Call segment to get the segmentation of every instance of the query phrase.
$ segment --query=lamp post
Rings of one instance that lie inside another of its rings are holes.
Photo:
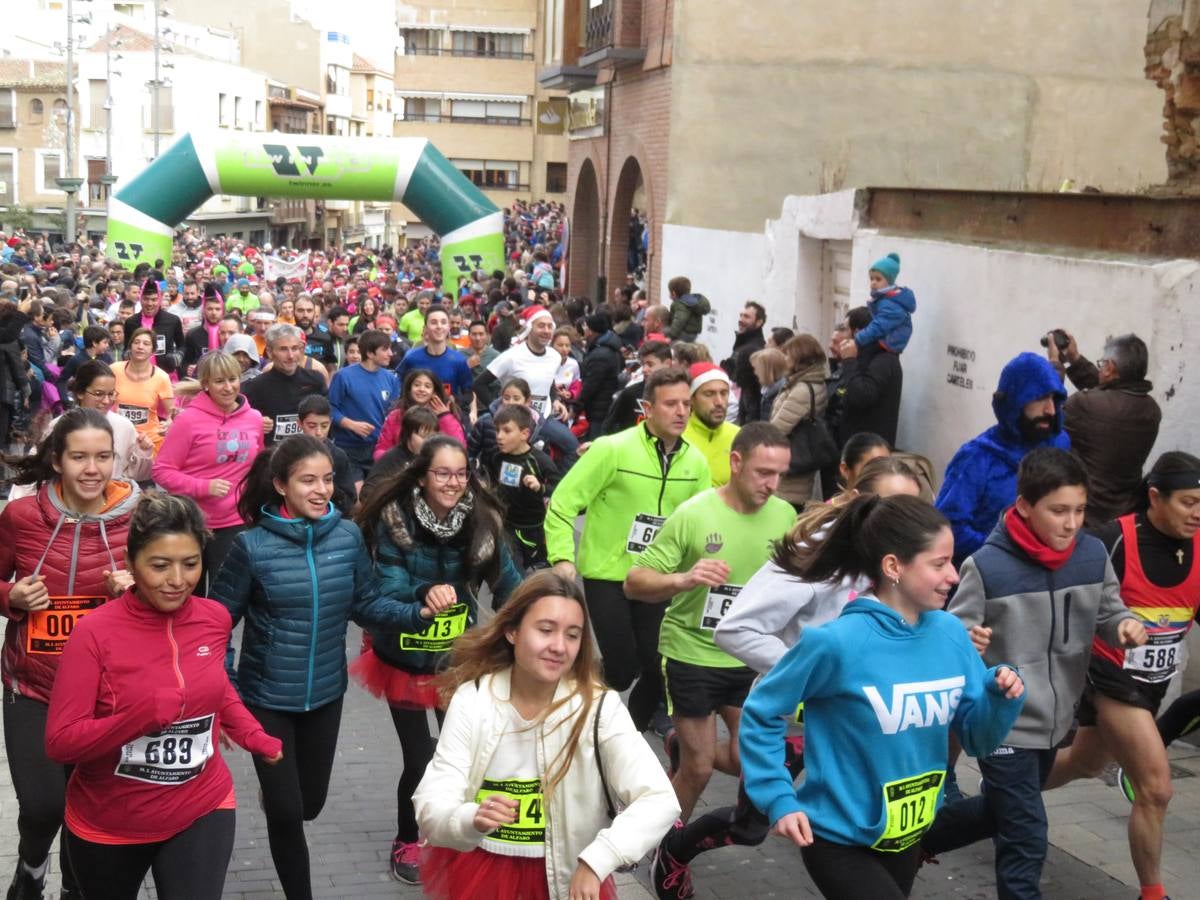
[[[74,136],[74,84],[73,61],[73,27],[74,23],[73,0],[67,0],[66,90],[66,134],[65,163],[66,177],[56,178],[56,185],[67,194],[66,210],[65,237],[67,245],[74,244],[76,239],[76,195],[83,182],[82,178],[75,177],[74,152],[73,142]]]
[[[105,115],[105,138],[106,142],[105,161],[105,171],[100,180],[105,187],[105,201],[106,223],[109,217],[112,188],[117,180],[112,171],[112,118],[113,112],[112,79],[114,74],[112,68],[112,56],[114,45],[120,46],[112,37],[113,32],[110,26],[106,36],[106,77],[105,86],[106,94],[104,103]]]

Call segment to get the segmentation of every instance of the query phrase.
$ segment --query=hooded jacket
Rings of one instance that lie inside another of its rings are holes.
[[[239,493],[238,487],[264,444],[262,415],[249,404],[244,396],[238,396],[237,407],[231,412],[224,412],[206,393],[200,392],[174,420],[154,461],[153,476],[156,483],[170,492],[194,498],[204,515],[206,524],[211,530],[243,524],[236,507]],[[234,486],[223,496],[213,496],[208,488],[213,479],[224,479]]]
[[[997,424],[963,445],[950,461],[935,505],[951,523],[955,541],[954,563],[958,565],[982,545],[1003,511],[1015,501],[1017,471],[1023,457],[1033,448],[1045,446],[1070,449],[1070,440],[1063,430],[1063,406],[1066,395],[1061,379],[1046,358],[1026,351],[1004,366],[992,404]],[[1056,410],[1056,423],[1050,435],[1041,441],[1028,442],[1020,427],[1025,405],[1048,395],[1053,396]]]
[[[9,502],[0,516],[0,609],[8,617],[3,654],[3,681],[5,688],[26,697],[48,704],[61,653],[29,652],[29,613],[12,607],[8,600],[15,580],[34,574],[42,574],[51,597],[109,597],[104,572],[123,568],[129,520],[140,494],[136,484],[110,480],[107,493],[108,504],[100,514],[79,516],[66,510],[54,481],[40,485],[35,495]]]
[[[584,357],[581,367],[582,388],[578,400],[578,405],[586,415],[590,424],[590,435],[599,437],[603,422],[610,408],[615,394],[620,388],[619,377],[624,367],[623,344],[619,335],[610,329],[597,339]]]
[[[732,444],[740,430],[739,426],[725,420],[715,428],[711,428],[701,421],[693,410],[689,418],[682,438],[699,451],[708,462],[712,487],[719,487],[727,483],[731,478],[730,453]]]
[[[1119,646],[1118,629],[1122,620],[1134,617],[1121,600],[1119,583],[1103,542],[1082,532],[1066,565],[1053,571],[1032,560],[1013,540],[1001,518],[982,547],[961,566],[961,581],[947,610],[959,618],[967,631],[976,624],[992,628],[992,640],[982,658],[991,665],[1002,660],[1020,669],[1026,688],[1024,708],[1005,744],[1028,749],[1049,749],[1058,745],[1069,731],[1079,697],[1083,692],[1094,636],[1098,635],[1113,646]]]
[[[710,303],[704,295],[696,293],[689,293],[673,300],[670,307],[670,320],[665,330],[668,337],[674,340],[694,342],[702,329],[704,316],[711,311]]]
[[[738,423],[743,424],[762,419],[761,406],[761,386],[750,362],[750,357],[756,352],[764,348],[766,344],[762,326],[755,327],[736,333],[731,356],[721,362],[721,366],[730,377],[733,384],[739,388]]]
[[[229,610],[234,624],[246,617],[236,681],[242,697],[249,705],[284,711],[309,711],[339,699],[347,688],[345,645],[347,625],[350,618],[362,626],[403,627],[412,622],[410,609],[381,593],[361,532],[332,506],[321,519],[285,518],[276,506],[265,508],[255,526],[237,536],[212,587],[211,595]],[[232,668],[232,652],[227,664]]]
[[[872,315],[872,321],[853,337],[860,348],[876,343],[882,343],[885,349],[898,354],[903,352],[912,335],[912,316],[916,308],[916,298],[910,288],[893,286],[884,290],[872,293],[873,299],[866,304]]]
[[[909,781],[923,790],[902,793],[914,796],[933,790],[924,810],[929,824],[940,799],[946,764],[945,743],[952,728],[970,756],[985,756],[1001,743],[1020,712],[1023,699],[1007,700],[995,684],[996,668],[987,669],[956,618],[939,610],[925,612],[911,626],[900,614],[872,597],[861,597],[847,605],[838,619],[821,627],[804,630],[795,646],[754,686],[745,702],[739,739],[745,787],[754,805],[765,812],[772,825],[784,815],[801,810],[808,815],[815,836],[849,846],[872,846],[882,837],[889,819],[884,800],[889,785]],[[799,702],[804,702],[806,777],[797,789],[779,761],[788,722]]]

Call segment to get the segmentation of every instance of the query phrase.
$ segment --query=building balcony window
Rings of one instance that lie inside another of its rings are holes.
[[[641,0],[603,0],[598,5],[589,7],[585,26],[585,50],[579,61],[580,66],[584,67],[606,62],[614,63],[618,66],[640,63],[645,57],[645,51],[641,44],[641,34],[618,33],[619,21],[641,21]],[[618,16],[618,4],[622,5]]]
[[[615,4],[612,0],[605,0],[600,4],[588,9],[585,31],[585,52],[589,54],[613,45],[613,23]]]

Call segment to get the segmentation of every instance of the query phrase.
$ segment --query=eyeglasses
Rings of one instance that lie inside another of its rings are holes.
[[[429,472],[435,482],[439,484],[445,484],[454,481],[462,483],[466,483],[469,478],[469,472],[465,469],[459,470],[437,469],[431,469]]]
[[[84,392],[88,394],[88,395],[100,400],[112,400],[116,398],[117,394],[117,390],[107,391],[98,391],[88,390]]]

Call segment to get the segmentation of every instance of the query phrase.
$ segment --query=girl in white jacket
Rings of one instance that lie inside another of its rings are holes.
[[[605,689],[598,677],[587,613],[577,584],[545,570],[527,579],[486,626],[466,633],[454,645],[451,668],[440,677],[443,696],[452,695],[435,754],[413,798],[421,831],[428,844],[420,867],[426,896],[449,900],[594,900],[617,897],[610,873],[635,862],[656,846],[678,816],[679,807],[668,778],[615,692]],[[613,803],[624,808],[613,818]]]

